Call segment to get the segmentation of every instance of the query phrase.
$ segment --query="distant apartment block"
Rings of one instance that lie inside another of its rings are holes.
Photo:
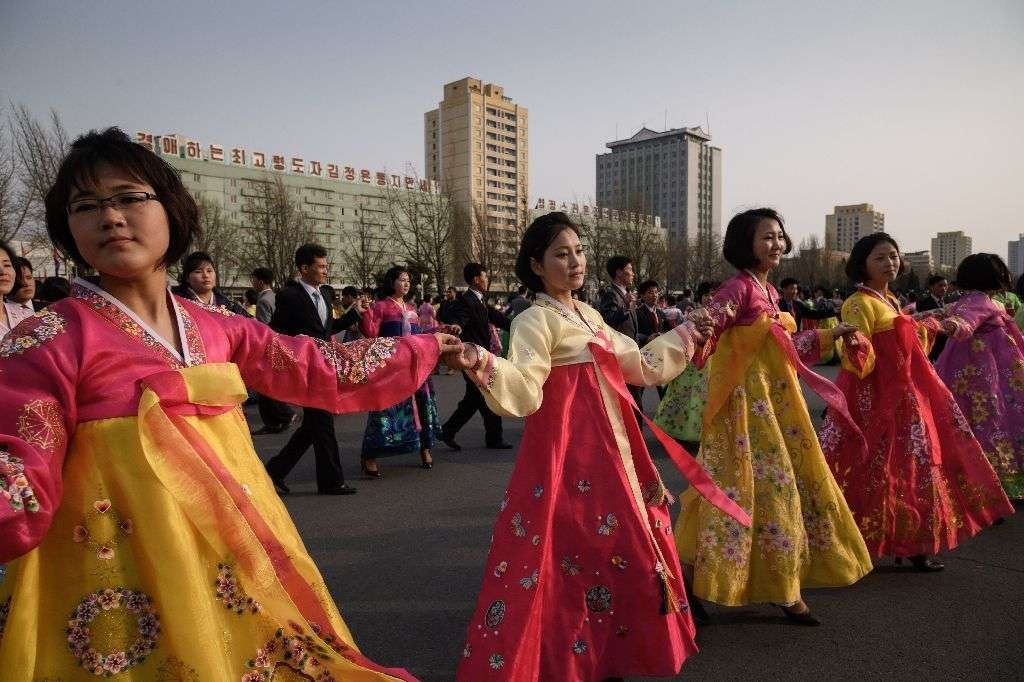
[[[866,235],[884,230],[885,214],[874,210],[873,204],[863,203],[863,204],[835,206],[833,213],[826,216],[825,239],[826,249],[849,253],[857,241]]]
[[[962,260],[972,253],[972,239],[962,231],[950,231],[948,232],[939,232],[931,241],[931,253],[934,264],[939,267],[957,268]]]

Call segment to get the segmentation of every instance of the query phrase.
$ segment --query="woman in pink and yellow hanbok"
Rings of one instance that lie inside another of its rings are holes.
[[[255,452],[241,408],[249,388],[276,399],[342,412],[383,408],[408,396],[425,380],[438,359],[440,339],[430,336],[372,339],[346,344],[277,335],[258,322],[170,295],[165,288],[167,255],[185,251],[194,230],[195,205],[170,167],[114,129],[77,140],[47,199],[47,225],[57,245],[100,273],[100,285],[77,279],[71,295],[18,325],[0,346],[0,562],[8,563],[8,574],[0,589],[0,676],[5,680],[90,680],[102,675],[119,680],[255,681],[276,679],[339,680],[412,679],[404,670],[384,668],[362,656]]]

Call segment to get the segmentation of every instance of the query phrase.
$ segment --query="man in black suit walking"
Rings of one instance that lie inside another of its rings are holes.
[[[305,244],[296,251],[295,263],[299,273],[299,279],[282,288],[277,295],[276,306],[269,325],[277,332],[289,335],[303,334],[327,341],[333,335],[358,322],[360,316],[366,309],[365,303],[356,302],[344,316],[334,320],[332,313],[333,290],[325,284],[328,274],[327,251],[319,244]],[[267,462],[266,468],[279,494],[287,494],[290,490],[283,480],[311,445],[314,449],[318,493],[334,495],[354,494],[356,489],[345,484],[334,427],[333,415],[327,411],[304,407],[302,423],[281,451]]]
[[[634,340],[638,339],[637,296],[630,290],[635,279],[635,274],[632,260],[625,256],[618,255],[610,257],[606,264],[606,270],[611,279],[611,284],[601,292],[598,304],[598,309],[604,320],[610,327]],[[642,410],[643,387],[626,385],[638,405]],[[642,423],[641,419],[637,416],[638,424]]]
[[[469,289],[456,299],[445,321],[460,326],[462,341],[476,344],[485,348],[491,348],[490,324],[506,329],[510,326],[509,319],[486,304],[486,297],[489,281],[487,270],[480,263],[468,263],[464,268],[463,273]],[[465,395],[452,415],[442,427],[442,439],[452,450],[461,450],[461,446],[454,440],[457,433],[479,410],[485,426],[485,446],[490,449],[508,449],[513,447],[504,441],[503,436],[501,418],[493,413],[487,405],[482,394],[474,383],[464,373]]]
[[[947,278],[940,275],[931,275],[927,281],[929,293],[917,301],[916,312],[922,312],[943,308],[946,303],[946,297],[948,293],[949,285]],[[947,338],[945,334],[938,334],[928,358],[935,363],[944,348]]]

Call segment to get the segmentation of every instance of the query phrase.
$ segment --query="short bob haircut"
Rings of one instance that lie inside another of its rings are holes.
[[[212,258],[208,253],[201,251],[196,251],[187,255],[183,261],[179,277],[179,283],[183,285],[187,285],[189,275],[205,264],[209,264],[216,271]]]
[[[781,215],[773,209],[767,207],[747,210],[736,215],[729,221],[724,239],[722,252],[725,259],[738,270],[749,269],[758,265],[753,249],[753,242],[756,231],[761,222],[765,220],[773,220],[777,222],[782,230],[785,245],[784,254],[791,253],[793,245],[792,241],[785,229],[785,224]]]
[[[551,212],[536,218],[524,232],[515,263],[515,273],[518,279],[530,290],[536,292],[545,292],[543,281],[532,269],[531,262],[535,260],[539,263],[543,261],[544,254],[556,238],[565,230],[571,230],[579,236],[579,227],[563,212]]]
[[[989,253],[978,253],[966,257],[957,267],[956,283],[961,290],[974,290],[983,292],[1013,290],[1012,277],[1005,262],[998,255]]]
[[[855,283],[861,283],[866,281],[867,277],[866,265],[868,258],[875,247],[881,243],[891,244],[900,254],[900,263],[897,278],[906,272],[906,263],[897,243],[891,236],[884,232],[874,232],[863,237],[856,242],[846,263],[845,270],[848,278]]]
[[[176,170],[152,152],[135,143],[120,129],[112,126],[101,133],[94,130],[77,138],[72,144],[69,152],[62,162],[53,185],[45,196],[45,211],[48,234],[54,245],[81,266],[91,266],[84,259],[73,238],[68,221],[67,204],[76,190],[82,192],[97,184],[99,171],[105,166],[124,173],[141,183],[150,185],[167,214],[169,230],[169,244],[160,264],[165,266],[177,261],[187,252],[191,244],[201,233],[198,208],[194,200],[182,183]]]
[[[382,299],[390,297],[394,294],[397,281],[402,274],[411,274],[406,267],[395,265],[388,269],[384,274],[381,281],[381,286],[379,294]],[[410,287],[410,295],[413,289]]]

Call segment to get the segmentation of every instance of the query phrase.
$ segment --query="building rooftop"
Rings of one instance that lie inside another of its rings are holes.
[[[701,139],[707,142],[711,140],[711,136],[699,127],[687,127],[672,129],[662,132],[658,132],[643,126],[638,132],[628,139],[619,140],[606,143],[606,147],[610,149],[635,143],[658,139],[687,135]]]

